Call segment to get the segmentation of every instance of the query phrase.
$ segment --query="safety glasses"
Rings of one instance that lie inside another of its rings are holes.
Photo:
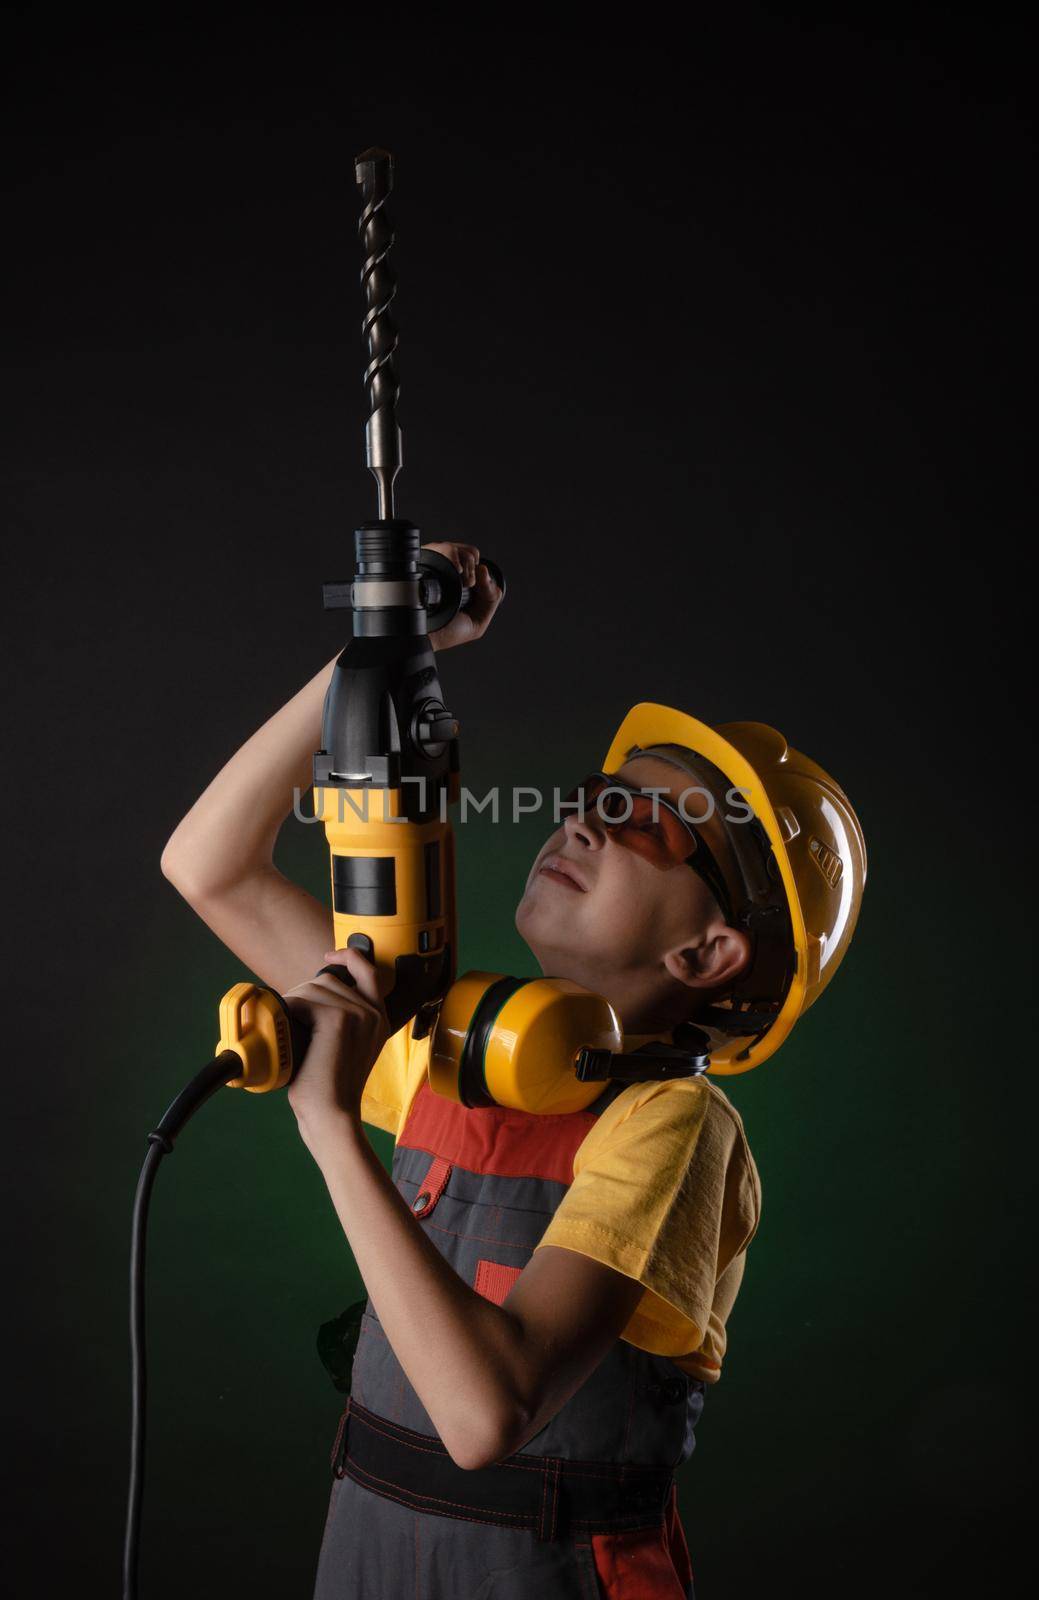
[[[721,868],[703,837],[675,806],[658,794],[647,793],[603,772],[596,772],[589,775],[560,801],[560,813],[583,815],[592,808],[603,823],[609,827],[611,840],[640,855],[658,869],[667,870],[683,864],[692,868],[710,888],[729,923],[734,923],[731,895]]]

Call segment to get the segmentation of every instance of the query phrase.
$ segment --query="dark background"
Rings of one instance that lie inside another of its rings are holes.
[[[844,783],[864,820],[871,876],[848,964],[778,1058],[724,1086],[742,1113],[763,1179],[764,1216],[680,1497],[702,1600],[761,1595],[780,1581],[802,1595],[951,1595],[998,1583],[1020,1502],[1031,1349],[1013,1321],[1030,1240],[1029,1018],[1024,981],[1030,834],[1021,648],[1032,613],[1018,551],[1026,512],[1017,388],[1031,370],[1024,251],[1032,148],[1021,89],[1024,36],[916,13],[900,28],[801,25],[750,8],[679,40],[653,11],[585,31],[532,17],[486,30],[261,22],[58,30],[40,8],[11,14],[6,41],[5,449],[9,977],[4,1216],[10,1232],[6,1446],[13,1553],[33,1571],[31,1593],[116,1592],[127,1458],[126,1258],[131,1197],[147,1129],[215,1044],[217,999],[244,972],[158,872],[165,838],[221,764],[338,647],[342,621],[320,609],[320,581],[347,572],[352,526],[376,510],[364,456],[354,154],[374,142],[394,151],[404,463],[397,506],[426,536],[475,541],[507,567],[510,595],[488,638],[441,663],[472,786],[567,783],[598,763],[630,703],[661,698],[706,718],[772,721]],[[308,1596],[326,1508],[328,1451],[340,1404],[313,1352],[316,1326],[357,1297],[359,1280],[284,1098],[226,1095],[194,1122],[158,1182],[151,1245],[152,1399],[143,1595]],[[493,828],[488,818],[459,828],[463,966],[531,970],[510,916],[545,824]],[[322,839],[290,822],[280,862],[324,894]]]

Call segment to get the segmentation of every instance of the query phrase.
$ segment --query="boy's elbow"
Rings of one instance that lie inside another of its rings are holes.
[[[178,891],[186,899],[191,900],[193,891],[190,882],[189,866],[184,849],[178,842],[175,833],[167,843],[160,858],[160,869],[163,875]]]
[[[167,843],[160,858],[160,871],[189,905],[196,907],[203,901],[213,896],[215,885],[206,882],[200,877],[196,855],[175,833]]]
[[[162,852],[160,859],[160,869],[164,877],[178,888],[182,865],[180,853],[173,836],[167,843]]]
[[[496,1464],[514,1453],[517,1447],[516,1440],[522,1436],[517,1418],[479,1418],[469,1412],[445,1443],[453,1462],[463,1470],[478,1470]]]

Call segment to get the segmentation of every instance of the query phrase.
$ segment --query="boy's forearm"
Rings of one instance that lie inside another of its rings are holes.
[[[324,1176],[334,1206],[383,1329],[401,1365],[452,1457],[463,1467],[480,1467],[508,1452],[523,1420],[519,1401],[510,1391],[509,1374],[518,1370],[521,1329],[508,1313],[465,1283],[427,1237],[369,1143],[358,1118],[345,1116],[307,1141]]]
[[[292,809],[296,790],[301,796],[312,786],[313,754],[320,748],[324,699],[339,651],[316,674],[247,740],[218,773],[173,832],[164,850],[161,863],[163,873],[191,897],[217,893],[271,864],[279,830]]]
[[[279,829],[292,808],[295,788],[302,794],[312,785],[312,758],[320,744],[322,707],[338,653],[242,745],[214,778],[177,827],[163,852],[162,867],[165,874],[190,892],[211,893],[240,881],[247,874],[270,864]]]

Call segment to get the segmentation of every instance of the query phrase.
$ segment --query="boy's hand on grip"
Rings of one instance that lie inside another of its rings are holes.
[[[393,984],[393,974],[383,972],[358,950],[344,949],[326,952],[325,963],[343,967],[353,983],[349,988],[336,976],[324,972],[286,992],[283,997],[290,1014],[310,1027],[310,1045],[286,1092],[304,1142],[310,1147],[332,1121],[345,1117],[359,1119],[362,1092],[372,1067],[390,1032],[383,998]]]
[[[485,564],[480,561],[478,548],[469,544],[454,542],[436,542],[422,547],[434,550],[451,560],[460,574],[464,585],[472,591],[466,610],[460,610],[447,626],[429,633],[430,643],[435,650],[442,650],[480,638],[486,630],[502,597]]]

